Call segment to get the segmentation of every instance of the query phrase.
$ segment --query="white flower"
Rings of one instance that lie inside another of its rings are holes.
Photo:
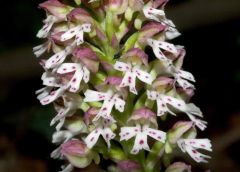
[[[173,54],[177,54],[178,52],[176,47],[172,44],[162,41],[160,41],[149,38],[147,41],[149,46],[151,46],[156,57],[160,60],[169,63],[167,64],[172,64],[172,61],[165,56],[161,50],[162,49],[169,52]]]
[[[146,72],[141,70],[139,66],[132,66],[131,64],[127,64],[122,62],[117,61],[114,66],[114,69],[124,72],[125,72],[124,78],[123,79],[120,85],[120,87],[124,87],[129,86],[130,92],[137,94],[136,87],[135,89],[136,82],[136,78],[137,78],[143,82],[149,84],[149,85],[152,84],[153,79],[151,75],[150,74]]]
[[[75,36],[76,41],[77,45],[79,45],[83,43],[84,42],[83,35],[84,37],[84,32],[90,32],[91,30],[91,24],[82,24],[84,25],[80,25],[70,29],[61,36],[61,41],[65,41],[70,39],[74,37]]]
[[[180,86],[184,89],[191,88],[195,88],[193,84],[189,83],[187,80],[194,82],[195,82],[194,76],[189,72],[174,68],[173,71],[174,69],[174,74],[173,74],[175,78],[175,79],[179,86]]]
[[[60,130],[62,131],[57,131],[53,134],[52,139],[52,143],[58,143],[65,142],[69,140],[73,137],[74,137],[74,134],[71,132],[67,130]]]
[[[63,125],[65,121],[65,117],[72,116],[76,111],[81,104],[82,102],[82,100],[80,96],[72,93],[66,93],[62,96],[63,98],[64,106],[59,108],[57,108],[58,113],[52,120],[50,124],[51,126],[55,124],[57,122],[59,122],[56,127],[56,130],[59,131]]]
[[[66,165],[68,166],[62,166],[62,170],[59,172],[72,172],[74,168],[75,167],[71,164]]]
[[[131,151],[132,154],[136,154],[140,151],[138,150],[144,149],[148,151],[150,151],[150,149],[147,142],[147,137],[149,136],[160,142],[165,142],[166,138],[166,133],[162,131],[150,128],[148,124],[146,124],[142,126],[139,124],[138,124],[134,127],[123,127],[121,128],[120,137],[120,141],[125,140],[127,141],[133,137],[135,137],[134,145]]]
[[[168,26],[166,31],[165,34],[166,38],[170,40],[175,38],[179,36],[180,35],[181,35],[176,28],[176,27],[172,21],[166,18],[165,13],[163,10],[156,9],[148,6],[146,6],[143,8],[143,12],[146,18],[153,20],[154,20],[161,23],[163,25],[164,25]]]
[[[106,142],[109,149],[110,147],[110,140],[114,138],[116,136],[113,132],[110,127],[111,124],[115,122],[115,120],[111,117],[107,119],[101,118],[101,120],[98,120],[97,123],[95,123],[94,122],[95,128],[85,139],[85,143],[86,143],[88,148],[92,148],[97,142],[99,138],[100,134]]]
[[[66,58],[70,53],[71,55],[74,45],[75,44],[68,46],[64,49],[65,50],[59,51],[59,52],[55,54],[46,61],[45,66],[47,69],[51,69],[56,67],[60,65]]]
[[[157,9],[147,6],[146,5],[143,9],[143,12],[146,18],[157,21],[158,22],[160,22],[163,21],[158,18],[160,17],[161,18],[165,18],[165,12],[162,10]],[[158,15],[159,17],[157,17]]]
[[[36,57],[40,57],[44,52],[46,52],[49,46],[49,41],[46,42],[33,48],[33,51]]]
[[[48,15],[47,17],[43,22],[45,23],[43,27],[41,28],[37,34],[37,37],[40,38],[46,38],[48,36],[51,29],[54,23],[55,23],[60,19],[56,19],[58,18],[52,15]]]
[[[110,89],[108,92],[104,93],[91,90],[88,90],[84,93],[85,97],[84,102],[91,102],[100,101],[104,101],[102,106],[95,118],[94,117],[93,121],[97,121],[100,117],[107,118],[111,118],[110,114],[112,110],[113,106],[115,106],[115,107],[119,112],[123,112],[124,111],[125,101],[119,98],[120,97],[118,94],[114,94]]]
[[[202,130],[204,130],[206,127],[207,122],[196,118],[194,115],[201,117],[203,117],[201,112],[200,109],[193,104],[186,104],[183,100],[177,99],[173,97],[158,93],[159,92],[153,91],[147,91],[148,98],[151,100],[156,100],[157,104],[157,115],[160,116],[164,115],[167,112],[175,116],[177,115],[171,110],[171,107],[182,112],[186,113],[187,115],[195,124],[197,126]]]
[[[56,90],[52,90],[54,89],[51,87],[45,87],[41,89],[36,91],[36,94],[40,94],[36,97],[41,101],[39,102],[43,105],[46,105],[54,101],[61,96],[62,96],[65,91],[65,88],[61,87]]]
[[[203,149],[208,151],[212,151],[212,146],[209,139],[179,139],[177,143],[180,148],[184,153],[186,152],[197,162],[206,162],[208,161],[204,159],[206,158],[210,158],[210,156],[205,155],[197,151],[197,149]]]
[[[89,83],[88,82],[90,78],[90,73],[88,69],[80,64],[74,63],[62,63],[57,69],[57,73],[62,75],[72,73],[74,72],[74,74],[71,79],[65,87],[67,90],[68,88],[70,92],[77,92],[79,90],[82,79],[85,83]]]

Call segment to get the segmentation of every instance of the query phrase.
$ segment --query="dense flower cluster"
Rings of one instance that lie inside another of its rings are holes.
[[[106,159],[110,159],[113,163],[107,170],[112,171],[158,171],[163,168],[167,172],[191,171],[191,167],[181,162],[175,162],[175,157],[179,157],[179,150],[190,155],[197,162],[207,162],[206,158],[211,158],[199,152],[198,148],[211,151],[211,145],[209,139],[196,139],[197,129],[204,130],[207,123],[199,118],[203,118],[201,110],[193,104],[188,102],[195,89],[193,84],[195,80],[192,74],[182,69],[183,60],[185,55],[184,47],[169,43],[170,40],[180,35],[172,21],[166,18],[164,7],[168,0],[72,0],[61,2],[57,0],[48,0],[38,6],[46,11],[47,16],[42,27],[36,37],[48,39],[41,45],[34,47],[34,54],[38,57],[46,52],[53,53],[48,59],[42,59],[40,63],[45,71],[42,76],[44,88],[37,91],[38,97],[42,105],[53,103],[57,112],[50,125],[56,125],[56,131],[53,135],[53,143],[60,145],[52,154],[52,158],[62,158],[67,160],[68,164],[62,168],[62,172],[71,171],[75,168],[84,168],[90,165],[93,161],[97,164],[101,162],[100,154]],[[162,124],[178,120],[172,128]],[[146,48],[153,50],[146,55]],[[186,115],[186,119],[181,115]],[[161,168],[162,163],[165,167]]]

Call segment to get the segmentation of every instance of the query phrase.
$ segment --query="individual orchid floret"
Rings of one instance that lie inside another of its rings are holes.
[[[210,156],[206,155],[203,154],[197,151],[197,149],[203,149],[208,151],[212,151],[212,146],[209,139],[179,139],[177,143],[180,148],[184,153],[186,152],[197,162],[205,162],[206,164],[207,160],[204,158],[210,158]]]
[[[72,116],[77,110],[81,104],[82,102],[82,98],[78,95],[76,95],[72,93],[66,93],[62,96],[63,98],[63,102],[64,106],[58,107],[56,104],[56,108],[58,112],[57,114],[52,120],[50,124],[51,126],[55,124],[55,123],[59,121],[58,125],[56,126],[56,130],[59,131],[63,125],[65,121],[65,118],[68,117]]]
[[[61,41],[65,41],[70,39],[74,37],[75,35],[76,44],[79,45],[83,43],[84,41],[84,32],[89,33],[91,30],[91,24],[82,24],[84,25],[80,25],[70,29],[61,36]]]
[[[169,63],[167,64],[172,64],[172,63],[164,54],[161,50],[162,49],[169,52],[173,54],[177,54],[178,52],[175,46],[172,44],[162,41],[160,41],[152,39],[148,39],[147,41],[149,46],[151,46],[156,57],[160,60]]]
[[[61,96],[63,95],[66,90],[67,89],[65,89],[62,87],[59,88],[55,90],[52,89],[54,88],[46,87],[41,89],[37,91],[36,90],[36,94],[39,94],[37,98],[39,99],[41,104],[44,105],[50,104],[51,103],[57,99]]]
[[[169,166],[168,167],[165,171],[166,172],[191,172],[191,166],[186,164],[182,162],[176,162],[174,163]]]
[[[60,65],[62,63],[63,63],[67,56],[71,54],[73,50],[73,45],[69,45],[71,46],[66,47],[64,50],[60,51],[59,52],[55,54],[46,61],[45,66],[47,69],[51,69],[56,67]]]
[[[146,149],[144,150],[150,151],[150,149],[147,141],[147,137],[149,136],[156,140],[161,142],[165,142],[166,137],[166,133],[162,131],[156,129],[150,128],[151,119],[153,121],[154,121],[156,116],[152,111],[146,108],[141,108],[139,109],[134,111],[133,116],[129,119],[135,121],[136,125],[135,127],[123,127],[121,128],[120,137],[120,141],[125,140],[127,141],[133,137],[135,137],[134,145],[131,151],[132,154],[136,154],[142,149]],[[141,122],[145,122],[143,123],[141,125]],[[157,123],[153,124],[156,125],[156,124]]]
[[[84,102],[89,102],[104,101],[101,107],[101,108],[96,116],[93,120],[93,121],[97,121],[100,117],[106,118],[110,118],[111,117],[110,115],[113,107],[115,106],[115,107],[119,112],[123,112],[124,111],[125,101],[121,99],[119,95],[118,94],[114,94],[114,92],[110,90],[108,92],[102,93],[104,92],[99,92],[91,90],[87,90],[84,94],[85,95]]]
[[[74,133],[71,132],[67,130],[59,130],[61,131],[57,131],[53,133],[52,139],[52,143],[56,143],[67,142],[69,140],[74,137]]]
[[[148,66],[148,56],[145,52],[138,48],[131,48],[131,50],[130,48],[122,58],[127,61],[127,62],[132,64],[135,65],[139,65],[144,64],[142,65]]]
[[[98,120],[98,121],[94,123],[95,127],[95,129],[91,131],[91,132],[85,139],[85,143],[86,143],[88,148],[92,148],[97,142],[100,136],[101,135],[106,142],[109,149],[110,147],[110,140],[111,140],[117,135],[115,135],[110,127],[111,127],[111,124],[115,123],[115,121],[110,115],[110,117],[106,119],[102,118]]]
[[[97,163],[99,156],[95,153],[89,149],[85,143],[79,140],[75,139],[72,139],[64,143],[60,146],[60,153],[71,163],[66,168],[71,168],[70,172],[74,167],[80,168],[84,168],[88,166],[92,161],[93,160]],[[67,169],[65,169],[66,172]],[[69,167],[70,166],[72,167]]]
[[[187,81],[188,80],[194,82],[195,82],[194,76],[189,72],[174,68],[172,68],[173,73],[175,80],[179,86],[183,88],[183,89],[194,88],[195,88],[194,85]]]
[[[33,48],[34,55],[37,57],[39,57],[48,50],[49,46],[49,41],[46,42]]]
[[[148,23],[141,28],[139,32],[138,40],[141,45],[143,44],[146,45],[148,43],[147,40],[160,33],[164,32],[166,30],[166,26],[162,25],[161,23],[155,22],[150,22]]]
[[[198,107],[197,107],[193,104],[187,104],[182,100],[169,96],[159,93],[155,91],[147,91],[148,98],[151,100],[156,100],[157,104],[157,115],[160,116],[164,115],[167,112],[175,116],[176,116],[176,113],[172,110],[171,109],[172,107],[177,110],[182,112],[186,113],[189,118],[202,130],[204,130],[206,127],[206,122],[201,120],[197,119],[194,115],[201,117],[202,117],[202,113]]]
[[[146,5],[143,9],[143,12],[146,18],[157,21],[157,22],[161,22],[161,18],[160,20],[159,17],[162,18],[166,17],[165,16],[165,12],[162,10],[157,9],[147,6]]]
[[[82,64],[72,63],[62,63],[58,68],[56,72],[59,74],[63,75],[68,74],[74,73],[70,81],[65,86],[64,85],[65,89],[69,89],[70,92],[77,92],[79,90],[82,79],[85,83],[89,83],[88,82],[90,78],[90,72],[86,67],[81,65]]]
[[[97,55],[91,48],[85,47],[79,48],[79,47],[75,49],[72,54],[73,54],[73,58],[72,58],[76,63],[79,62],[87,67],[91,72],[96,73],[98,71],[99,67],[99,59]]]
[[[129,86],[129,89],[131,93],[137,94],[137,91],[135,87],[136,83],[136,78],[137,78],[143,82],[148,84],[151,85],[153,80],[152,75],[140,69],[140,66],[133,66],[130,64],[125,63],[123,62],[117,61],[114,66],[114,69],[124,72],[125,72],[125,74],[122,81],[120,85],[120,87],[124,87]]]
[[[57,0],[49,0],[45,2],[40,4],[39,7],[44,9],[50,13],[47,17],[43,22],[44,22],[44,26],[39,31],[37,35],[37,37],[42,38],[46,38],[49,34],[49,33],[52,28],[54,24],[55,23],[60,22],[66,20],[66,16],[68,12],[69,12],[71,8],[70,7],[65,5],[61,3]]]
[[[132,171],[130,172],[139,171],[141,166],[140,165],[140,164],[132,160],[125,160],[118,162],[117,167],[118,171],[121,172],[127,172]]]

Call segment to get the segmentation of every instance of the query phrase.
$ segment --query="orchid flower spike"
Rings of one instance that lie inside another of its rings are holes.
[[[197,162],[206,162],[210,156],[200,153],[199,149],[212,151],[210,141],[206,139],[197,139],[198,130],[206,130],[207,122],[203,120],[203,114],[199,108],[189,101],[193,95],[195,88],[193,84],[195,78],[190,72],[183,70],[183,63],[186,52],[183,46],[174,44],[170,41],[180,35],[174,23],[168,18],[165,12],[165,6],[169,0],[47,0],[38,6],[46,11],[46,17],[43,21],[43,27],[37,32],[37,37],[46,39],[44,43],[33,48],[33,52],[36,57],[44,56],[40,63],[44,70],[41,78],[44,87],[36,91],[37,98],[43,106],[53,103],[56,112],[49,125],[56,127],[52,135],[52,142],[58,146],[51,154],[51,158],[64,159],[65,164],[60,168],[61,172],[79,171],[99,171],[103,158],[108,160],[109,166],[103,170],[119,172],[132,171],[132,172],[151,171],[180,172],[191,171],[191,166],[181,162],[174,162],[179,147],[183,153],[187,153]],[[190,120],[182,119],[185,114]],[[170,129],[171,124],[176,121],[175,125]],[[168,114],[174,116],[174,118],[168,118]],[[49,58],[44,57],[49,54]]]

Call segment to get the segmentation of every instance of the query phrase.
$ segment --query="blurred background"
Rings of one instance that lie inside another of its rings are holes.
[[[193,100],[203,111],[206,119],[209,123],[207,130],[199,134],[200,137],[209,137],[213,142],[214,148],[213,157],[209,164],[212,171],[221,172],[229,171],[234,172],[240,172],[240,91],[240,69],[239,64],[240,52],[240,0],[170,0],[167,10],[168,18],[173,20],[182,34],[182,36],[176,39],[174,43],[184,45],[187,51],[184,67],[187,71],[191,71],[195,76],[197,81],[196,86],[197,90]],[[35,36],[38,30],[42,25],[42,20],[45,16],[43,11],[39,10],[37,7],[41,0],[12,0],[10,1],[0,1],[1,8],[0,12],[1,16],[0,39],[0,172],[50,172],[58,171],[61,163],[53,160],[48,156],[55,146],[51,144],[51,135],[54,129],[49,126],[50,119],[55,115],[52,106],[48,106],[42,107],[36,99],[35,90],[41,88],[42,84],[40,79],[42,71],[37,59],[32,55],[32,47],[41,43]]]

